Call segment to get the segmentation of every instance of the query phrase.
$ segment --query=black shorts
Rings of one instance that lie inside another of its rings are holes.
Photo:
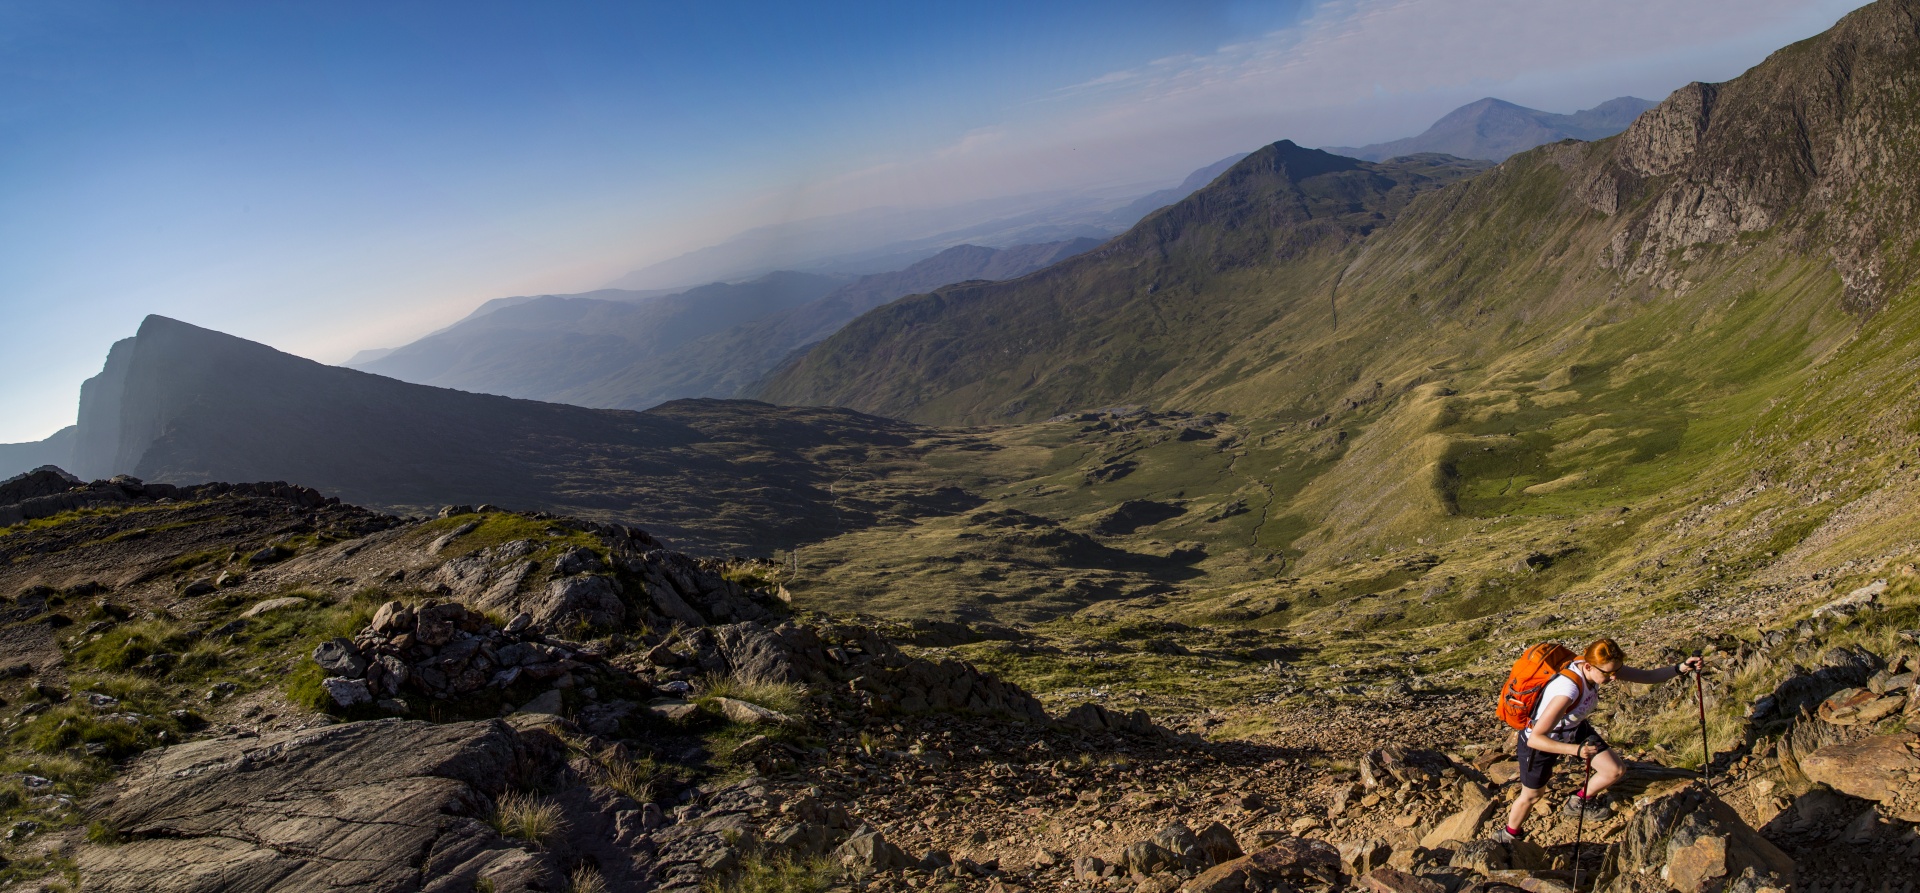
[[[1519,767],[1519,780],[1526,789],[1543,789],[1563,754],[1535,750],[1527,744],[1527,734],[1522,734],[1517,750],[1517,759]],[[1610,745],[1584,720],[1573,730],[1571,743],[1582,745],[1591,743],[1597,746],[1600,752],[1608,751]]]

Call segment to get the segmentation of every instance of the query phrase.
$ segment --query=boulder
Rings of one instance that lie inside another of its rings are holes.
[[[563,630],[578,624],[594,628],[609,628],[618,626],[625,617],[625,607],[620,598],[618,586],[610,576],[588,575],[553,580],[531,612],[537,624],[551,630]]]
[[[1800,768],[1811,781],[1824,784],[1842,793],[1879,803],[1886,814],[1907,822],[1920,823],[1920,785],[1913,780],[1920,775],[1920,737],[1911,732],[1892,735],[1876,735],[1854,741],[1828,745],[1798,759]]]
[[[342,708],[347,708],[370,703],[375,699],[365,679],[350,679],[331,677],[322,680],[321,685],[335,705]]]
[[[307,604],[307,599],[290,596],[264,600],[256,603],[243,612],[240,616],[244,618],[251,618],[275,611],[301,607]]]
[[[1444,820],[1422,838],[1420,845],[1429,848],[1437,847],[1445,841],[1471,841],[1479,837],[1480,829],[1494,809],[1494,804],[1476,785],[1463,785],[1462,809]]]
[[[598,573],[606,570],[606,566],[598,554],[585,548],[574,547],[560,554],[553,562],[553,575],[562,577],[588,573]]]
[[[1845,596],[1827,603],[1814,611],[1812,616],[1816,619],[1829,618],[1844,618],[1876,606],[1878,596],[1886,591],[1888,587],[1887,581],[1882,579],[1856,589]]]
[[[1468,838],[1449,838],[1445,841],[1450,844],[1451,855],[1448,860],[1449,867],[1457,868],[1481,875],[1488,875],[1495,871],[1507,870],[1512,867],[1507,846],[1493,840]]]
[[[906,868],[915,864],[915,860],[897,846],[889,842],[877,830],[851,836],[834,851],[834,858],[858,876],[875,872]]]
[[[1179,867],[1182,861],[1179,854],[1158,843],[1151,841],[1140,841],[1126,847],[1121,855],[1120,863],[1123,869],[1142,876],[1146,876]]]
[[[1752,890],[1765,885],[1786,890],[1793,883],[1795,868],[1793,859],[1744,823],[1736,811],[1698,781],[1670,781],[1657,784],[1636,800],[1636,809],[1615,845],[1617,873],[1611,889],[1623,892],[1649,888],[1672,889],[1684,893],[1723,893],[1737,889]]]
[[[369,664],[352,641],[344,638],[335,638],[317,646],[312,656],[321,669],[330,676],[352,678],[356,679],[364,676]]]
[[[1382,866],[1358,878],[1357,884],[1360,889],[1382,893],[1446,893],[1446,888],[1437,882],[1406,873],[1397,869]]]
[[[562,693],[556,689],[551,689],[536,697],[514,712],[515,714],[538,715],[560,715],[564,709]]]
[[[1357,876],[1364,875],[1376,868],[1387,865],[1393,854],[1391,846],[1385,842],[1377,840],[1349,841],[1340,845],[1339,852],[1343,863],[1351,874]]]
[[[1197,836],[1197,850],[1207,864],[1216,864],[1232,860],[1243,855],[1243,851],[1230,829],[1217,820],[1201,830]]]
[[[1343,882],[1340,853],[1333,846],[1323,841],[1301,838],[1287,838],[1247,856],[1253,875],[1266,879],[1270,887],[1277,887],[1283,884],[1301,893],[1339,889]]]
[[[1820,704],[1817,714],[1821,720],[1837,725],[1868,725],[1900,711],[1907,699],[1901,695],[1877,693],[1868,688],[1847,688],[1833,694]]]
[[[492,835],[482,823],[495,801],[548,751],[528,748],[513,729],[498,721],[442,724],[380,719],[250,738],[217,738],[145,753],[88,805],[90,815],[127,837],[119,845],[82,845],[75,858],[85,889],[102,893],[184,893],[213,890],[270,893],[318,890],[414,891],[425,876],[469,888],[484,874],[500,889],[562,889],[567,866],[558,859]]]
[[[1186,893],[1254,893],[1264,889],[1264,885],[1253,874],[1250,858],[1240,857],[1217,865],[1201,873],[1183,888]]]
[[[1178,822],[1165,826],[1155,833],[1152,841],[1184,859],[1197,859],[1199,848],[1198,836],[1186,825]]]
[[[414,627],[414,614],[412,609],[397,601],[389,601],[379,608],[372,619],[369,628],[372,632],[382,635],[396,635],[411,631]]]
[[[756,704],[732,698],[720,697],[713,699],[713,703],[730,722],[745,724],[761,724],[788,725],[793,723],[792,719],[784,714]]]
[[[468,521],[457,526],[447,533],[437,538],[430,543],[427,551],[431,554],[437,555],[459,538],[479,528],[479,521]]]
[[[1362,784],[1370,790],[1385,786],[1423,784],[1439,778],[1441,773],[1452,766],[1452,761],[1444,754],[1434,751],[1411,749],[1398,745],[1390,746],[1369,752],[1361,762],[1360,770]]]

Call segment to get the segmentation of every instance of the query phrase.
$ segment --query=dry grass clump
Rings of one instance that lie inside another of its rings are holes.
[[[609,889],[607,882],[598,870],[590,866],[583,865],[574,869],[569,878],[568,893],[606,893]]]
[[[500,797],[489,824],[498,832],[504,836],[541,844],[565,832],[568,826],[560,806],[550,799],[520,792],[511,792]]]
[[[702,884],[703,893],[821,893],[838,882],[841,875],[840,866],[825,858],[799,859],[753,855],[744,859],[738,871],[728,878],[709,877]]]
[[[745,680],[736,676],[715,674],[705,678],[700,686],[701,702],[723,697],[755,704],[783,714],[794,715],[801,711],[807,691],[804,686],[793,683],[775,683]]]
[[[606,775],[605,782],[607,786],[641,803],[651,802],[659,797],[661,784],[667,775],[666,767],[650,756],[638,759],[626,760],[606,754],[598,761]]]

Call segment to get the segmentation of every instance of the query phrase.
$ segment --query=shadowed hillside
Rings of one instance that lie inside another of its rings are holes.
[[[444,504],[492,503],[523,509],[562,509],[588,517],[642,522],[668,536],[720,550],[760,550],[873,521],[866,507],[835,501],[825,488],[848,467],[911,449],[919,428],[840,410],[789,410],[748,402],[682,401],[646,413],[586,409],[419,386],[300,359],[257,344],[156,316],[146,319],[137,336],[116,344],[103,372],[85,385],[72,468],[94,478],[125,472],[150,481],[298,480],[343,498],[396,511],[429,512]]]

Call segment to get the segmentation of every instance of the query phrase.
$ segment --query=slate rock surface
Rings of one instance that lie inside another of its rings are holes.
[[[377,891],[470,890],[484,874],[500,891],[558,884],[563,872],[546,857],[499,837],[482,821],[539,749],[498,720],[443,725],[383,719],[259,737],[211,739],[150,752],[139,759],[91,804],[94,814],[128,839],[119,846],[82,848],[79,865],[89,891],[170,892],[347,890]]]

